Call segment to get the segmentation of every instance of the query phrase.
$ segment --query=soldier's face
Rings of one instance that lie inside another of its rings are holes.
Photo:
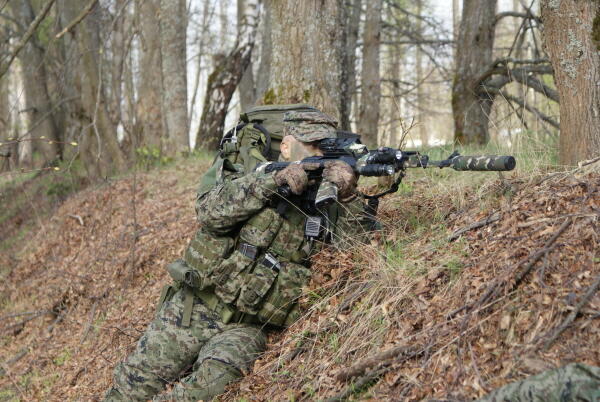
[[[291,135],[288,135],[283,138],[281,145],[281,155],[284,160],[290,162],[294,161],[298,161],[311,156],[320,155],[321,153],[319,148],[310,143],[304,143],[298,140]]]

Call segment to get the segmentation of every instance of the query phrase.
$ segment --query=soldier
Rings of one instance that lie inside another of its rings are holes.
[[[305,235],[305,213],[292,205],[282,202],[275,192],[279,186],[287,185],[296,196],[302,194],[308,187],[307,165],[291,164],[283,170],[269,174],[253,172],[222,183],[198,198],[196,209],[201,227],[186,252],[185,259],[169,266],[172,276],[180,280],[163,291],[162,302],[156,316],[140,339],[134,352],[115,367],[114,386],[107,393],[106,400],[193,400],[209,400],[223,392],[225,386],[248,372],[256,359],[266,348],[265,328],[280,328],[292,324],[299,316],[296,302],[310,277],[308,257],[315,251],[315,242]],[[335,242],[341,241],[341,234],[350,235],[362,232],[371,222],[363,213],[363,203],[355,193],[357,179],[351,167],[342,161],[328,164],[323,172],[323,179],[337,186],[339,203],[329,207],[330,231]],[[319,154],[318,141],[327,138],[335,138],[337,122],[322,112],[286,112],[284,119],[284,135],[281,145],[281,158],[289,162]],[[177,381],[168,394],[156,397],[166,385]]]

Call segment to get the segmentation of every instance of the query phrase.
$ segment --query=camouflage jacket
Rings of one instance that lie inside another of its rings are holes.
[[[295,319],[293,312],[295,303],[311,275],[308,258],[314,253],[317,243],[307,239],[304,234],[306,215],[298,209],[290,206],[283,214],[272,204],[277,187],[272,175],[254,172],[235,179],[223,181],[206,193],[200,195],[196,205],[198,220],[202,227],[196,234],[185,254],[185,263],[200,273],[198,289],[207,289],[216,295],[220,301],[240,311],[257,317],[259,321],[276,325],[287,325]],[[339,247],[349,247],[357,237],[365,234],[371,222],[365,214],[363,203],[357,196],[353,199],[330,207],[328,213],[332,243]]]
[[[265,214],[271,219],[274,213],[274,207],[270,204],[277,187],[272,174],[264,174],[255,172],[237,179],[221,183],[214,189],[199,198],[196,207],[199,222],[206,231],[216,235],[226,235],[239,229],[240,225],[267,209],[273,212]],[[328,211],[332,227],[332,243],[339,247],[348,246],[352,239],[359,242],[368,231],[370,221],[364,211],[364,202],[358,197],[354,197],[349,200],[332,206]],[[305,216],[303,212],[292,208],[286,212],[284,220],[288,222],[285,228],[296,241],[282,246],[286,248],[297,245],[301,248],[300,243],[305,244],[304,237],[304,226]]]

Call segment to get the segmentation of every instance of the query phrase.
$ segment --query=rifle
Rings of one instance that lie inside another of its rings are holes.
[[[258,165],[256,169],[265,173],[275,172],[283,169],[292,163],[311,164],[312,169],[307,171],[308,179],[315,183],[304,194],[297,196],[292,194],[290,188],[286,185],[280,187],[276,190],[280,197],[304,210],[309,215],[314,215],[331,203],[337,201],[337,189],[333,184],[322,182],[322,172],[328,162],[338,160],[348,163],[354,170],[357,175],[375,177],[398,175],[389,189],[374,195],[361,194],[368,202],[367,212],[376,217],[380,197],[398,191],[407,168],[452,168],[458,171],[512,171],[517,164],[513,156],[480,155],[474,156],[462,156],[458,151],[454,151],[448,158],[438,161],[430,160],[429,156],[416,151],[408,151],[387,147],[381,147],[375,150],[369,150],[365,145],[361,143],[358,135],[349,133],[343,135],[338,138],[321,140],[319,145],[322,155],[309,157],[297,162],[269,162]]]

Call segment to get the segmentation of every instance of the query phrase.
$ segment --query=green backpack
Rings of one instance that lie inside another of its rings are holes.
[[[241,176],[247,172],[253,171],[257,164],[269,161],[275,161],[279,159],[281,141],[283,137],[283,118],[285,113],[291,111],[318,111],[318,109],[306,104],[291,104],[289,105],[267,105],[257,106],[240,115],[240,120],[237,125],[226,133],[221,140],[218,152],[212,165],[202,178],[198,190],[198,197],[202,196],[228,177],[233,178]]]

